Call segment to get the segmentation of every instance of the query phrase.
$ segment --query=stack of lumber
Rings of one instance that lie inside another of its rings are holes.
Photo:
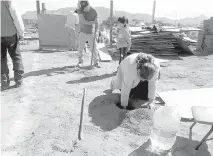
[[[162,32],[156,33],[150,32],[146,31],[148,32],[143,32],[139,33],[136,35],[132,35],[132,46],[130,52],[131,53],[137,53],[141,52],[148,53],[153,55],[164,56],[173,56],[178,55],[181,51],[179,48],[179,46],[177,40],[173,35],[171,32]]]

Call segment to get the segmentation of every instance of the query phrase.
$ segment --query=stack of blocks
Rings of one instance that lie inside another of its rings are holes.
[[[213,53],[213,17],[212,17],[208,20],[204,20],[204,26],[203,31],[202,29],[199,33],[197,45],[197,50],[203,50],[208,53]]]

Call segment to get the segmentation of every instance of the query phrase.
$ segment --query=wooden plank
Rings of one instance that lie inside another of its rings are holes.
[[[171,32],[163,32],[165,33],[159,32],[161,33],[154,33],[137,35],[132,36],[132,44],[131,51],[132,53],[137,52],[141,52],[141,51],[155,55],[163,56],[166,55],[171,56],[175,56],[177,55],[177,51],[175,50],[175,46],[176,47],[179,46],[177,40]],[[175,45],[176,43],[176,46]]]
[[[189,46],[188,43],[181,39],[178,39],[179,46],[187,52],[191,54],[193,54],[193,50],[194,49],[190,48],[190,44]]]
[[[153,46],[148,46],[150,47],[142,46],[132,46],[131,49],[150,49],[161,50],[165,50],[174,49],[174,47],[159,47],[155,46],[157,47]]]
[[[100,61],[111,61],[112,59],[105,44],[103,43],[98,43],[97,46],[98,51],[99,55]]]

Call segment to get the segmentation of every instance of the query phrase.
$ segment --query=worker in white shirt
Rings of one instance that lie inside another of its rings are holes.
[[[73,12],[72,10],[68,15],[67,18],[65,25],[66,29],[67,28],[69,35],[69,49],[72,50],[77,50],[78,48],[78,40],[79,28],[78,23],[79,25],[79,19],[78,15],[76,11]]]
[[[15,87],[19,87],[22,85],[23,79],[24,69],[22,61],[22,59],[19,47],[19,41],[23,39],[24,37],[24,26],[23,21],[20,14],[18,14],[16,9],[12,1],[1,1],[1,89],[4,90],[9,88],[10,82],[9,73],[9,69],[7,63],[7,50],[13,62],[14,77],[15,83]]]
[[[116,105],[122,109],[132,109],[128,107],[128,102],[133,99],[147,100],[146,106],[154,110],[156,108],[154,103],[155,99],[157,86],[159,78],[160,72],[160,64],[158,60],[151,55],[142,53],[135,53],[137,54],[132,54],[126,57],[121,63],[118,69],[117,75],[114,77],[111,83],[111,87],[112,91],[116,89],[120,89],[121,91],[121,103],[120,103]]]

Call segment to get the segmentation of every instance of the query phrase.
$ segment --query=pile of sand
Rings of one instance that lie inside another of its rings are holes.
[[[148,136],[150,134],[151,128],[153,124],[152,120],[154,111],[153,111],[149,109],[145,109],[141,108],[143,109],[138,109],[131,111],[130,111],[126,114],[126,118],[123,121],[121,125],[122,128],[130,129],[128,131],[136,135],[143,135]]]

